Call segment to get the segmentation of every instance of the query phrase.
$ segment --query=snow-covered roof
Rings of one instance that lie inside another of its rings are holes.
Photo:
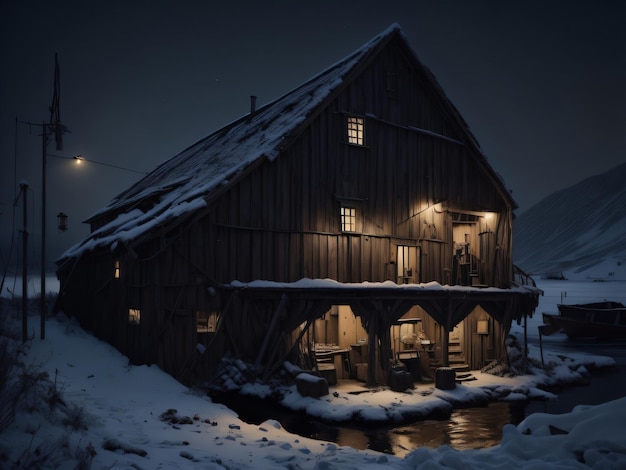
[[[226,184],[252,163],[262,158],[273,160],[278,156],[285,139],[297,129],[317,107],[342,84],[346,75],[379,44],[396,33],[402,34],[399,25],[394,24],[352,54],[331,66],[292,91],[261,107],[252,114],[246,115],[197,142],[161,165],[133,186],[120,194],[107,205],[88,219],[93,220],[105,215],[118,214],[108,223],[91,233],[89,237],[63,254],[61,259],[79,256],[84,251],[105,246],[117,247],[117,242],[126,242],[134,239],[163,223],[188,211],[200,209],[206,205],[205,198],[216,188]],[[151,208],[138,208],[138,204],[152,198]]]
[[[396,35],[402,39],[408,49],[412,51],[398,24],[391,26],[350,55],[331,66],[290,92],[229,124],[212,134],[202,139],[162,164],[134,185],[114,198],[108,205],[90,217],[87,221],[108,220],[105,224],[93,231],[87,238],[64,253],[59,260],[79,257],[83,252],[109,246],[112,250],[120,243],[127,243],[180,216],[206,207],[208,198],[217,189],[228,184],[252,164],[263,159],[272,160],[279,155],[287,138],[297,134],[300,127],[342,84],[355,67],[380,45]],[[448,101],[453,116],[467,132],[468,139],[475,142],[465,123],[452,104]],[[443,92],[432,75],[424,68],[443,99],[447,101]]]

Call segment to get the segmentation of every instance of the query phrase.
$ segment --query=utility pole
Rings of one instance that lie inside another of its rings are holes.
[[[27,240],[28,236],[27,229],[27,194],[28,186],[25,182],[20,184],[20,188],[23,195],[23,228],[22,232],[23,240],[23,265],[22,288],[22,338],[24,344],[27,340],[27,318],[28,310],[27,303],[28,305],[27,286]]]
[[[60,98],[60,77],[58,59],[57,54],[55,54],[55,65],[54,86],[52,103],[49,109],[51,116],[48,125],[44,120],[41,125],[42,131],[42,195],[41,240],[41,264],[40,307],[40,324],[41,340],[45,339],[46,301],[46,190],[47,148],[49,131],[54,133],[56,144],[56,150],[63,150],[62,136],[67,130],[61,121],[59,104]],[[16,117],[16,122],[33,126],[40,125],[31,122],[19,121]]]
[[[42,207],[41,212],[42,216],[41,231],[41,262],[40,307],[40,338],[45,340],[45,320],[46,312],[45,293],[46,283],[45,279],[46,273],[46,266],[45,262],[46,258],[46,178],[47,156],[47,128],[45,120],[42,125]]]

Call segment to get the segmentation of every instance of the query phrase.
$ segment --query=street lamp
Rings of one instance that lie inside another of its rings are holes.
[[[110,167],[127,171],[146,175],[148,172],[136,170],[128,168],[110,164],[93,160],[92,159],[88,159],[81,155],[78,155],[71,158],[76,161],[77,164],[81,164],[83,162],[87,162]],[[62,158],[68,158],[70,157],[59,157]]]

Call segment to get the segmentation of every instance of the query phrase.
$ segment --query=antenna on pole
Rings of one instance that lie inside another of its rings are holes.
[[[55,52],[55,61],[54,84],[52,103],[49,108],[50,114],[50,125],[53,126],[57,151],[61,151],[63,148],[62,136],[66,130],[61,121],[60,112],[60,74],[58,60],[58,54]]]

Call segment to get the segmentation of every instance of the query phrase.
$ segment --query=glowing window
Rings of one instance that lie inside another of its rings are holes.
[[[348,142],[352,144],[359,145],[364,145],[364,119],[355,117],[347,117],[347,130]]]
[[[128,323],[132,325],[140,325],[141,313],[142,312],[138,309],[131,309],[133,308],[129,309]]]
[[[341,207],[341,230],[344,232],[356,232],[356,209],[349,207]]]
[[[215,312],[196,311],[197,331],[199,333],[214,333],[217,327],[218,317],[217,313]]]
[[[115,260],[114,271],[114,277],[115,279],[119,279],[120,277],[120,264],[119,260]]]

